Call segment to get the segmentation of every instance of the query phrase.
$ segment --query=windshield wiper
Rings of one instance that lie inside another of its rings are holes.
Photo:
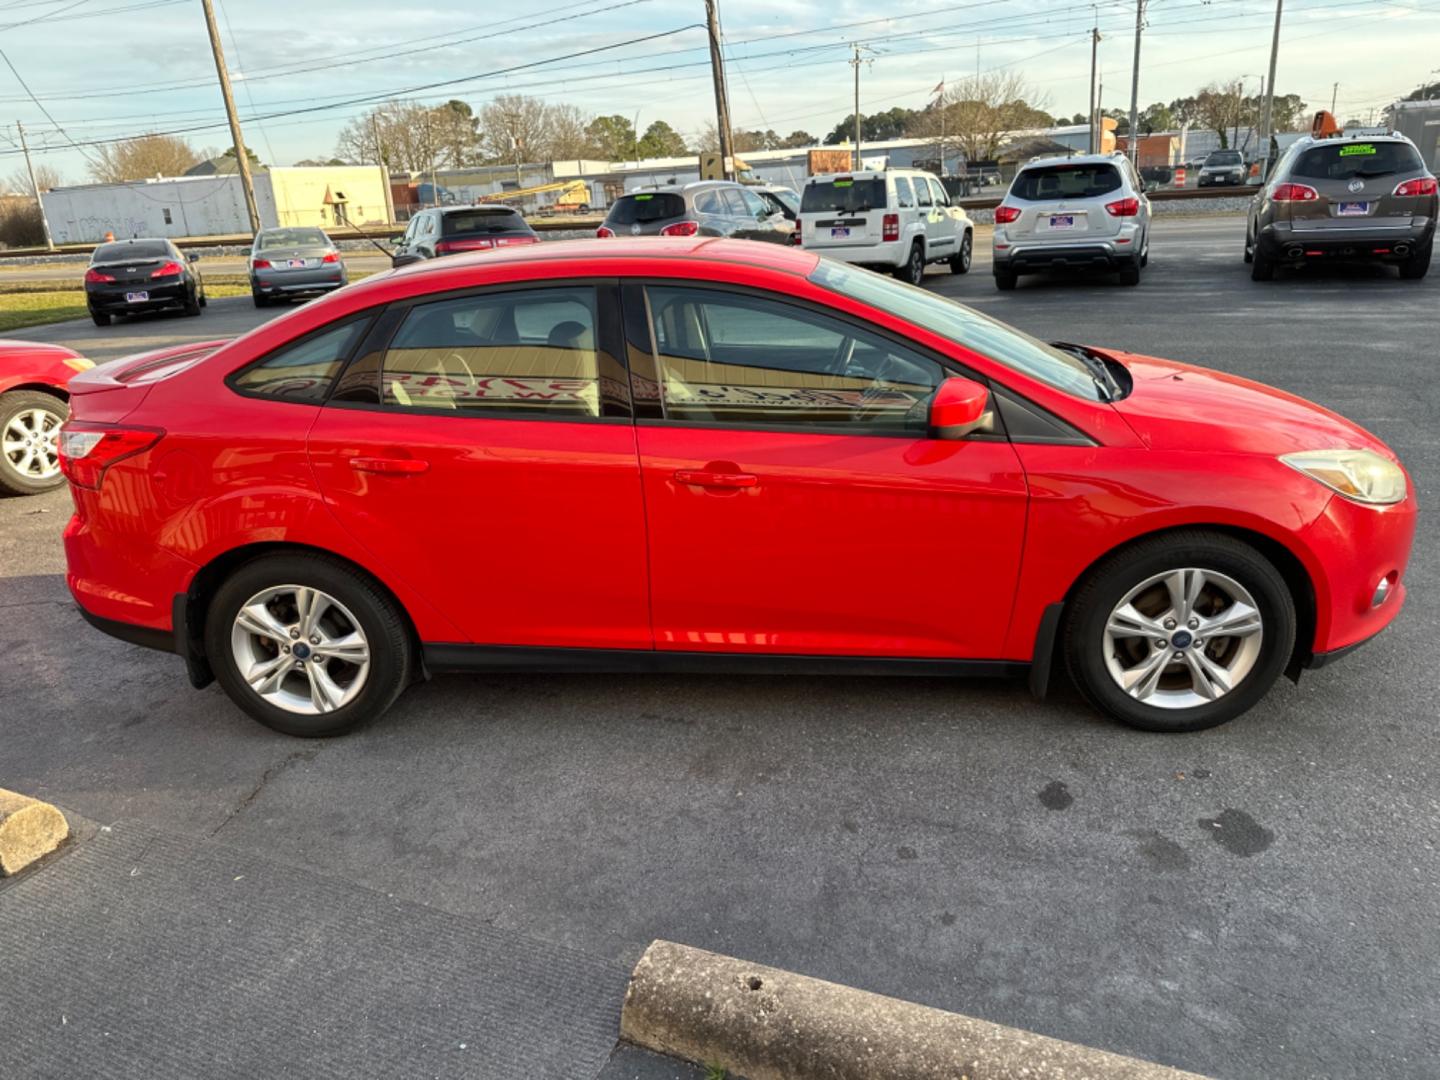
[[[1089,372],[1095,384],[1101,400],[1108,403],[1118,400],[1123,394],[1122,389],[1102,358],[1080,346],[1056,341],[1053,346],[1079,359]]]

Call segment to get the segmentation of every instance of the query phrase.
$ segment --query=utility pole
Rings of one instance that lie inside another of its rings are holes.
[[[1268,73],[1268,78],[1262,91],[1264,95],[1264,104],[1262,125],[1261,166],[1260,178],[1263,185],[1268,176],[1270,161],[1270,146],[1273,133],[1273,104],[1283,4],[1283,0],[1277,0],[1271,52]]]
[[[1132,89],[1129,120],[1129,132],[1127,140],[1128,155],[1133,165],[1138,165],[1138,88],[1140,68],[1141,42],[1144,23],[1144,15],[1146,0],[1136,0],[1136,22],[1132,79]]]
[[[230,129],[241,183],[252,232],[259,232],[261,225],[246,151],[231,89],[230,81],[212,5],[211,0],[201,0]]]
[[[376,163],[382,165],[388,165],[385,159],[381,140],[378,113],[372,111],[371,118],[372,133],[376,146]]]
[[[727,179],[734,179],[735,170],[733,164],[733,144],[728,102],[728,92],[726,86],[716,0],[705,0],[707,27],[716,105],[717,131],[722,161],[722,174]]]
[[[1090,84],[1089,115],[1090,132],[1089,137],[1089,153],[1094,154],[1099,153],[1099,134],[1096,129],[1097,117],[1097,100],[1096,96],[1097,78],[1098,44],[1102,38],[1097,25],[1092,29],[1092,58]]]
[[[861,145],[862,124],[860,110],[860,48],[858,43],[853,45],[854,54],[851,61],[854,71],[854,140],[855,144],[854,155],[854,170],[858,172],[862,169]]]
[[[40,216],[45,243],[46,251],[55,251],[52,237],[25,136],[23,125],[18,120],[16,126],[31,186]]]
[[[1339,83],[1337,80],[1332,87],[1332,98],[1331,113],[1333,117],[1337,105],[1338,89]]]

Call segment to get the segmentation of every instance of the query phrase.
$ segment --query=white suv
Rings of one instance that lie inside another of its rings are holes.
[[[973,226],[963,209],[953,205],[936,176],[919,170],[886,170],[812,176],[804,183],[797,229],[802,248],[845,262],[888,269],[903,281],[919,285],[927,263],[947,262],[954,273],[965,273],[970,267],[973,245]]]
[[[1014,289],[1019,275],[1068,268],[1092,268],[1119,273],[1121,285],[1137,285],[1149,254],[1150,203],[1129,159],[1119,153],[1037,159],[1024,165],[1016,175],[1001,205],[996,208],[993,241],[993,270],[996,286],[1002,290]]]

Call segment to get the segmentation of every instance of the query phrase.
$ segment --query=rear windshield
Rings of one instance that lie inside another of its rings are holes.
[[[851,178],[842,176],[805,185],[802,196],[801,212],[819,212],[832,211],[859,212],[887,207],[885,179],[881,178]]]
[[[652,222],[683,216],[686,212],[685,200],[682,196],[672,193],[646,193],[622,196],[614,203],[609,212],[606,222],[617,225],[627,225]]]
[[[171,254],[168,244],[157,240],[103,244],[97,247],[91,261],[96,263],[169,258]]]
[[[1024,200],[1074,199],[1100,196],[1120,189],[1122,182],[1119,171],[1107,162],[1097,164],[1045,166],[1022,170],[1014,179],[1010,192],[1011,196]]]
[[[504,209],[477,209],[452,212],[443,215],[442,235],[449,236],[473,234],[489,234],[530,230],[522,215],[512,210]]]
[[[256,246],[261,250],[305,246],[319,246],[328,247],[330,243],[328,236],[321,229],[311,228],[286,228],[261,233]]]
[[[1240,151],[1217,151],[1210,154],[1205,161],[1206,166],[1231,165],[1236,165],[1244,163]]]
[[[1418,153],[1410,144],[1397,142],[1346,142],[1314,147],[1303,152],[1296,161],[1291,175],[1309,179],[1347,179],[1387,175],[1402,172],[1419,171],[1424,167]]]

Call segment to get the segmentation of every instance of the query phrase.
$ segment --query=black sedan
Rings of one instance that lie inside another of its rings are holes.
[[[107,326],[113,316],[175,308],[196,317],[206,304],[203,282],[193,264],[199,258],[198,254],[184,255],[169,239],[134,239],[101,244],[95,249],[84,277],[87,305],[96,326]]]

